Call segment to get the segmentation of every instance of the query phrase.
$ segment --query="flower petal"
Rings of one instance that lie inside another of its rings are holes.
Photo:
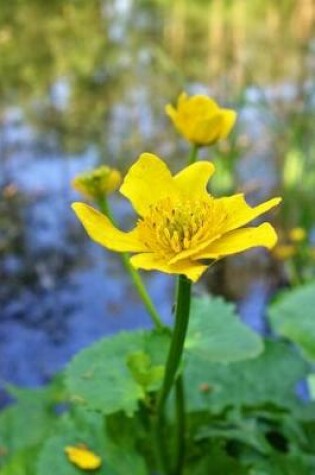
[[[89,448],[74,446],[68,446],[64,449],[70,462],[71,462],[76,466],[83,470],[88,470],[88,471],[92,470],[94,471],[102,465],[102,461],[100,457],[93,452],[88,449]]]
[[[136,162],[129,170],[120,189],[121,193],[130,200],[134,208],[139,215],[144,216],[147,212],[152,204],[165,197],[171,197],[177,193],[174,185],[174,181],[170,171],[164,162],[154,154],[147,153],[143,153]]]
[[[223,139],[227,137],[228,136],[236,121],[237,115],[235,111],[228,109],[222,109],[223,121],[223,123],[222,128],[220,134],[220,138]]]
[[[272,208],[276,206],[281,202],[281,197],[273,198],[265,202],[254,207],[249,206],[246,201],[243,194],[238,194],[233,196],[221,198],[217,200],[218,204],[223,204],[227,214],[226,225],[224,232],[227,232],[243,226],[257,217],[267,212]]]
[[[241,252],[254,247],[258,247],[262,246],[270,249],[277,243],[277,235],[273,227],[268,223],[264,223],[257,227],[237,229],[223,236],[219,239],[211,243],[207,248],[202,250],[199,254],[195,255],[191,258],[195,260],[204,259],[216,259],[224,256]]]
[[[72,208],[81,222],[91,239],[105,247],[113,251],[124,252],[138,252],[145,251],[146,249],[145,245],[138,240],[138,231],[134,230],[126,233],[117,229],[105,215],[84,203],[72,203]]]
[[[182,91],[178,97],[177,103],[177,107],[179,108],[189,100],[188,97],[187,93],[183,91],[183,93]]]
[[[210,178],[214,172],[215,168],[212,162],[203,161],[199,161],[185,168],[174,177],[174,181],[182,196],[188,198],[192,200],[201,198],[205,196],[208,197],[207,184]]]
[[[177,114],[177,112],[175,108],[170,104],[168,104],[165,106],[165,110],[166,114],[167,115],[175,122]]]
[[[201,94],[194,95],[189,98],[186,93],[182,93],[184,94],[178,104],[180,106],[185,107],[185,111],[190,112],[191,114],[199,112],[199,118],[201,114],[205,119],[206,117],[210,118],[214,115],[217,115],[220,110],[219,106],[215,100],[205,95]]]
[[[200,120],[196,120],[191,124],[190,131],[186,136],[190,135],[190,139],[195,143],[201,145],[210,145],[216,142],[220,137],[221,131],[224,124],[224,120],[222,114],[217,113],[217,114],[209,118],[210,119],[203,118]]]
[[[157,270],[165,273],[172,274],[184,274],[188,278],[194,282],[196,282],[206,270],[208,266],[197,263],[187,259],[175,264],[170,265],[160,258],[155,254],[151,253],[142,253],[131,257],[130,262],[136,269],[140,268],[146,270]]]

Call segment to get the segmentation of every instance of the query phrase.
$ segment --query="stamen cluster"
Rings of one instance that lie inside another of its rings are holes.
[[[169,259],[180,252],[194,247],[203,242],[210,242],[220,235],[220,229],[224,221],[225,213],[221,206],[219,211],[217,204],[213,198],[209,197],[206,199],[191,201],[188,200],[179,202],[173,201],[169,198],[164,199],[151,206],[150,213],[138,222],[138,228],[140,237],[149,249]]]

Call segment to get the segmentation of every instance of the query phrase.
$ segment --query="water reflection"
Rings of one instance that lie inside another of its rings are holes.
[[[47,380],[78,349],[104,334],[123,328],[148,325],[148,319],[115,258],[87,240],[68,208],[74,196],[69,188],[70,179],[77,173],[101,162],[114,164],[123,170],[144,150],[153,151],[173,161],[172,169],[179,169],[188,148],[176,135],[164,113],[164,105],[175,98],[182,89],[212,93],[224,104],[236,106],[240,114],[237,133],[227,143],[219,145],[210,155],[235,162],[236,186],[249,191],[252,202],[266,198],[275,188],[284,186],[283,166],[291,168],[297,153],[304,165],[300,179],[286,188],[289,205],[278,219],[285,229],[298,223],[310,228],[314,222],[314,174],[304,173],[314,166],[313,124],[314,120],[314,30],[315,8],[312,1],[288,0],[280,2],[253,0],[224,1],[154,0],[62,1],[25,0],[17,2],[2,2],[0,9],[0,155],[0,226],[0,308],[0,374],[2,379],[22,384],[36,384]],[[283,280],[282,270],[270,258],[257,252],[225,261],[200,285],[239,300],[245,318],[259,330],[266,330],[262,320],[266,300]],[[150,290],[165,319],[170,319],[171,286],[168,276],[149,275]],[[115,200],[114,205],[121,222],[126,222],[130,213],[123,201]],[[223,170],[214,186],[221,193],[235,185],[225,180]],[[204,157],[209,159],[209,150],[204,150]],[[301,199],[305,205],[301,216]]]

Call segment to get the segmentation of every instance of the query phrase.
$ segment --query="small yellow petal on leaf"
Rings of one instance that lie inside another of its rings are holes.
[[[68,446],[65,448],[65,452],[70,462],[76,466],[83,470],[95,470],[101,466],[102,462],[101,458],[93,452],[87,448],[83,446]]]

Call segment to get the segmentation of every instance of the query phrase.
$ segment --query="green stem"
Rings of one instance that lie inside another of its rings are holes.
[[[136,288],[141,299],[150,316],[152,321],[156,328],[160,330],[165,328],[165,326],[161,320],[159,315],[146,289],[142,279],[140,275],[135,268],[131,265],[128,253],[120,253],[122,262]],[[108,202],[105,196],[100,196],[102,197],[98,197],[97,202],[102,213],[106,215],[111,221],[115,226],[115,222],[110,209],[108,205]]]
[[[165,436],[163,433],[164,411],[166,402],[173,385],[178,377],[177,372],[181,361],[189,320],[191,293],[191,282],[185,276],[181,275],[178,277],[175,317],[175,323],[172,335],[171,343],[167,359],[164,378],[158,398],[158,404],[157,408],[158,414],[158,432],[163,441]],[[184,412],[183,414],[184,403],[182,381],[180,380],[176,385],[177,389],[176,394],[177,420],[177,436],[179,436],[179,430],[183,431],[177,440],[176,469],[175,475],[180,475],[182,470],[182,463],[184,456],[184,435],[183,430],[184,424]],[[166,454],[164,450],[164,458],[166,458]],[[163,442],[160,444],[163,448]],[[179,457],[181,460],[179,463]]]
[[[134,267],[130,264],[130,258],[128,253],[122,253],[121,256],[122,261],[125,268],[129,274],[131,279],[137,290],[139,295],[143,302],[145,307],[147,310],[156,328],[160,330],[165,327],[146,289],[142,279],[140,275]]]
[[[176,381],[175,387],[176,399],[176,411],[177,425],[176,427],[177,431],[176,438],[175,461],[175,466],[174,475],[180,475],[182,472],[184,459],[185,449],[185,407],[184,388],[183,379],[181,375],[179,375]]]
[[[184,342],[188,326],[191,295],[191,283],[185,276],[180,275],[178,279],[176,300],[175,323],[172,336],[171,344],[167,359],[163,384],[159,395],[158,408],[163,409],[167,398],[174,382],[181,358],[183,350]]]
[[[113,224],[115,224],[114,221],[112,214],[109,208],[107,197],[104,195],[100,195],[96,200],[97,203],[102,213],[108,217]]]
[[[191,149],[190,154],[188,158],[188,165],[190,165],[196,162],[198,154],[199,148],[199,146],[195,144],[193,144]]]
[[[158,465],[159,473],[170,475],[169,461],[167,449],[168,445],[168,441],[165,437],[165,420],[164,413],[155,415],[153,427],[155,431],[155,444],[156,458]]]

